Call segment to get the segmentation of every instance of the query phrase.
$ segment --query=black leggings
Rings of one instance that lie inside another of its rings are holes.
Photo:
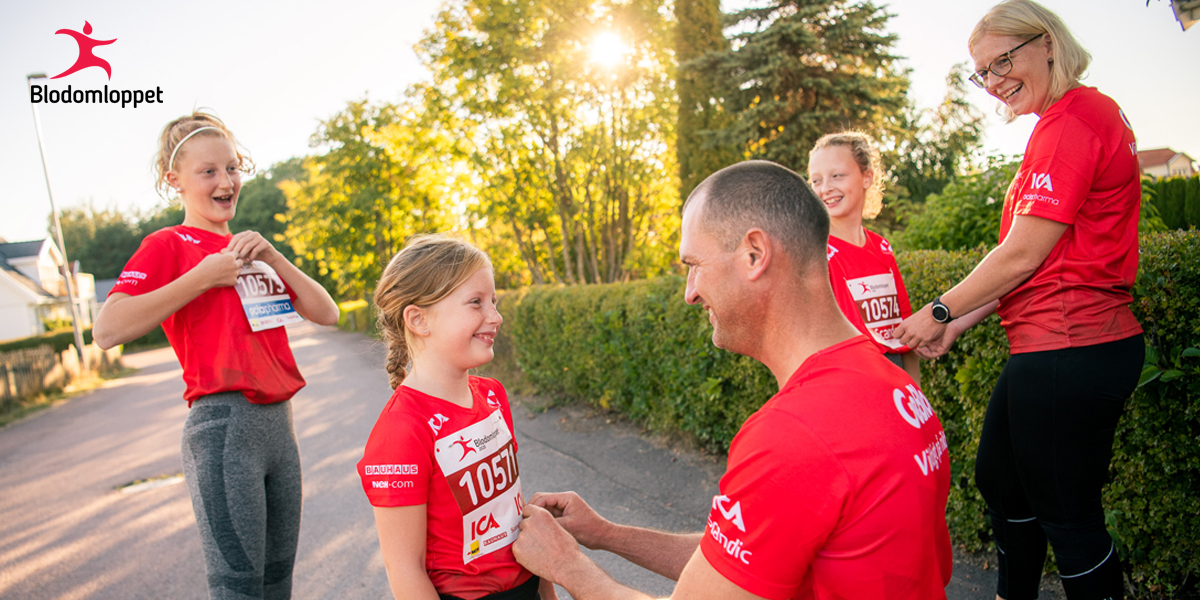
[[[1126,339],[1092,346],[1012,355],[1004,368],[991,397],[983,425],[976,467],[976,483],[988,505],[999,556],[998,595],[1007,600],[1037,599],[1048,539],[1053,547],[1064,589],[1071,600],[1123,598],[1122,568],[1105,524],[1100,492],[1107,479],[1116,425],[1139,378],[1145,350],[1141,334]]]

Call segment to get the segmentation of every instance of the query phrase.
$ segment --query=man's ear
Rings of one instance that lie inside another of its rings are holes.
[[[406,326],[418,336],[421,337],[428,334],[428,330],[429,322],[424,310],[418,306],[409,304],[403,311],[403,320]]]
[[[746,232],[739,249],[740,257],[747,274],[747,278],[752,281],[756,281],[765,274],[774,256],[774,250],[773,241],[768,234],[760,229],[754,228]]]

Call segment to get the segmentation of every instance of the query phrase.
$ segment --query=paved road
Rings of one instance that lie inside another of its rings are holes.
[[[179,366],[169,348],[126,356],[125,363],[139,371],[0,431],[0,598],[45,599],[113,598],[122,600],[146,598],[199,599],[206,598],[199,540],[185,485],[168,485],[133,494],[118,490],[130,482],[180,473],[179,439],[186,412]],[[372,424],[390,394],[379,345],[359,335],[301,323],[291,329],[294,352],[309,385],[294,398],[294,412],[304,469],[304,515],[295,574],[296,598],[390,598],[369,507],[354,469]],[[700,531],[724,465],[707,456],[664,448],[641,436],[636,429],[577,406],[538,412],[517,406],[514,411],[526,496],[540,490],[574,489],[615,521],[676,531]],[[669,594],[671,582],[602,552],[594,557],[618,579],[655,595]],[[995,573],[960,565],[948,591],[952,599],[991,599]]]

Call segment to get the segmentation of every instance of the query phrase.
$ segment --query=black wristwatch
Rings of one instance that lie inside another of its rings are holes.
[[[937,322],[944,324],[949,322],[954,318],[946,305],[941,302],[940,296],[932,302],[931,309],[933,319]]]

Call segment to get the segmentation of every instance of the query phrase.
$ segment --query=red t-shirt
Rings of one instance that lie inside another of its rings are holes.
[[[510,547],[517,536],[524,502],[516,457],[517,449],[509,404],[504,388],[493,379],[470,377],[473,406],[465,408],[404,386],[398,387],[378,418],[357,468],[367,497],[374,507],[427,505],[426,569],[437,592],[470,600],[519,586],[533,575],[516,562]]]
[[[1138,225],[1141,195],[1141,182],[1134,133],[1123,112],[1113,100],[1091,88],[1072,89],[1042,115],[1031,136],[1019,173],[1007,192],[999,241],[1004,242],[1016,215],[1033,215],[1069,225],[1051,252],[1030,278],[1002,298],[998,310],[1008,335],[1012,354],[1092,345],[1124,339],[1143,331],[1129,308],[1138,264]]]
[[[806,360],[777,394],[747,420],[732,442],[727,464],[700,546],[708,562],[726,578],[748,592],[770,599],[942,599],[952,571],[951,547],[945,515],[950,482],[949,454],[945,434],[928,401],[905,373],[897,369],[862,335],[820,351]]]
[[[162,327],[181,364],[186,388],[184,398],[189,403],[203,396],[216,393],[241,391],[250,403],[265,404],[286,401],[305,385],[294,360],[285,328],[280,327],[253,332],[235,287],[216,287],[203,293],[165,320]],[[232,236],[215,234],[206,230],[181,225],[162,229],[147,236],[128,262],[110,293],[123,293],[136,296],[156,290],[179,278],[206,257],[226,248]],[[289,287],[286,294],[294,300],[295,294]]]
[[[857,329],[871,339],[882,353],[907,353],[909,349],[891,336],[900,321],[912,315],[910,301],[891,247],[887,240],[872,231],[864,230],[866,242],[862,248],[833,236],[829,238],[827,254],[831,284],[839,307],[843,313]]]

